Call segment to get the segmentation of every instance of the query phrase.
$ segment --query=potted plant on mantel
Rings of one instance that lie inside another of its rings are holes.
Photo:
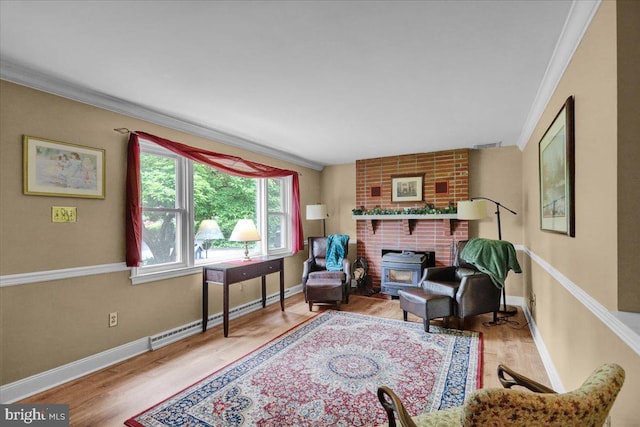
[[[370,224],[370,229],[374,235],[376,231],[378,220],[402,220],[408,234],[411,234],[417,220],[442,220],[449,223],[450,232],[453,233],[454,225],[457,219],[457,207],[453,202],[449,202],[449,206],[442,208],[438,208],[433,205],[428,203],[423,207],[410,207],[399,209],[390,209],[377,206],[372,209],[367,209],[363,206],[352,210],[352,219],[359,220],[367,220]]]
[[[382,208],[378,205],[371,209],[366,209],[363,205],[358,208],[352,209],[352,213],[354,216],[363,215],[429,215],[452,214],[457,214],[457,208],[453,202],[449,202],[448,207],[439,208],[429,203],[425,204],[424,207],[410,207],[398,209],[392,209]]]

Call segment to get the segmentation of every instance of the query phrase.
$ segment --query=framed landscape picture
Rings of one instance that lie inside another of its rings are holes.
[[[540,226],[542,230],[565,234],[575,237],[575,163],[574,101],[573,97],[569,97],[547,130],[539,143],[540,210]]]
[[[392,202],[406,202],[423,201],[423,175],[412,174],[410,175],[397,175],[391,177],[392,193]]]
[[[24,194],[31,195],[56,196],[105,199],[105,154],[104,150],[45,139],[25,135],[23,141],[23,184]]]

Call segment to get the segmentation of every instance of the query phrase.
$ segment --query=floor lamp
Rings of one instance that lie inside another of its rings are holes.
[[[326,231],[325,227],[326,225],[327,209],[326,205],[322,204],[318,204],[314,205],[306,205],[306,220],[322,220],[323,230],[323,236],[327,237],[326,236]]]
[[[503,208],[516,216],[517,213],[498,202],[489,198],[483,197],[475,197],[470,199],[470,201],[460,201],[458,204],[458,219],[471,220],[481,219],[486,217],[486,201],[489,201],[495,204],[498,229],[498,239],[502,241],[500,212],[500,208]],[[500,313],[507,315],[512,315],[516,313],[518,309],[506,305],[506,296],[505,285],[502,289],[503,305],[503,309]]]

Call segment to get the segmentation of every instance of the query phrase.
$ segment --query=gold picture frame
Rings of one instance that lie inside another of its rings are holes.
[[[395,175],[391,177],[391,194],[392,196],[391,201],[395,203],[408,202],[423,201],[423,184],[424,174],[407,174],[405,175]]]
[[[105,150],[25,135],[23,139],[23,190],[25,195],[53,196],[104,199],[105,195]]]

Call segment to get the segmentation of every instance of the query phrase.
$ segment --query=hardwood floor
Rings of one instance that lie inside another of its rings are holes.
[[[146,353],[113,366],[26,399],[19,403],[64,403],[70,405],[70,420],[72,426],[122,426],[124,421],[178,392],[272,339],[319,312],[332,307],[314,306],[314,312],[310,313],[301,293],[286,299],[286,311],[281,313],[278,303],[231,321],[228,338],[224,339],[221,325],[158,350]],[[499,387],[495,369],[498,363],[503,363],[539,382],[550,385],[542,363],[523,315],[519,309],[517,315],[510,318],[512,322],[494,326],[484,325],[493,318],[490,314],[477,316],[467,320],[464,328],[483,332],[483,387]],[[398,301],[352,295],[349,304],[341,304],[341,310],[389,318],[403,319]],[[408,321],[421,322],[419,318],[410,316]]]

